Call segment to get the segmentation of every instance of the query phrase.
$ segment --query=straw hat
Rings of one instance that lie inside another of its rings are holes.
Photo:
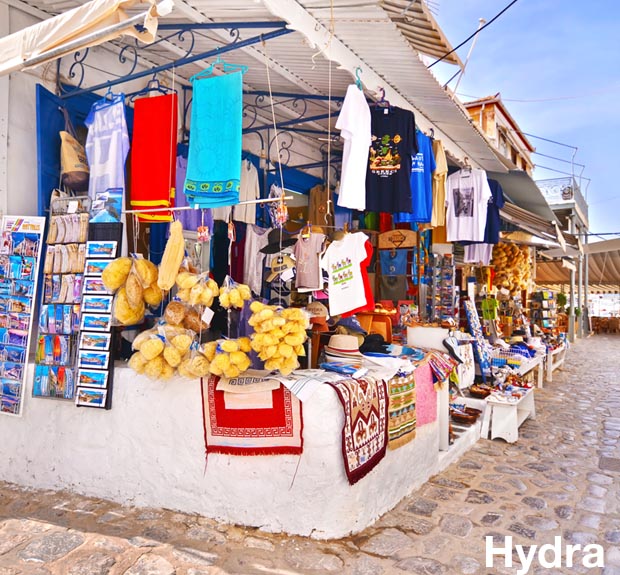
[[[324,349],[327,361],[341,361],[344,359],[350,359],[356,361],[363,359],[363,356],[359,350],[358,338],[351,335],[337,334],[330,337],[330,340]]]

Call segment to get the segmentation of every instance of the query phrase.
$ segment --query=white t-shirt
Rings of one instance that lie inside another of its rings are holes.
[[[362,273],[360,265],[367,257],[365,245],[368,238],[364,233],[346,234],[342,240],[332,242],[321,259],[321,267],[328,272],[329,306],[329,315],[337,315],[351,311],[366,305],[366,298]]]
[[[492,254],[494,246],[493,244],[484,243],[468,244],[464,248],[464,263],[470,263],[481,264],[487,266],[489,265],[492,258]]]
[[[344,140],[342,168],[341,174],[340,191],[337,204],[342,207],[364,211],[366,207],[366,190],[365,186],[371,137],[371,115],[369,107],[363,92],[354,84],[348,86],[344,102],[335,127],[341,131],[341,136]]]
[[[449,176],[446,185],[446,214],[447,242],[462,241],[470,241],[483,242],[486,223],[488,204],[492,196],[487,180],[486,171],[479,169],[463,169]]]
[[[260,295],[262,290],[262,280],[265,255],[259,251],[268,244],[268,234],[271,228],[261,228],[255,225],[247,225],[246,238],[244,250],[244,282],[255,294]]]
[[[254,165],[246,160],[242,161],[240,184],[239,201],[248,201],[258,199],[260,193],[258,173]],[[256,204],[247,204],[243,205],[228,206],[212,209],[213,219],[218,220],[229,221],[232,212],[233,220],[250,224],[254,224],[256,220]]]

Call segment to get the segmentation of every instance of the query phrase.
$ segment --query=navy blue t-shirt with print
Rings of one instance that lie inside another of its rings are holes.
[[[491,179],[487,179],[492,196],[488,204],[484,238],[482,242],[463,241],[458,243],[465,245],[470,245],[475,243],[498,244],[500,237],[500,229],[501,225],[500,216],[500,210],[505,204],[503,190],[500,184],[495,180]]]
[[[390,108],[376,108],[371,111],[371,142],[366,181],[366,210],[376,212],[410,212],[412,208],[411,189],[410,181],[412,156],[416,155],[418,151],[415,133],[415,120],[413,112],[396,107]]]

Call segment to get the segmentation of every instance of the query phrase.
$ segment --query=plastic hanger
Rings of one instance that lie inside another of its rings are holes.
[[[138,91],[131,93],[126,96],[132,103],[136,97],[147,94],[153,92],[158,92],[165,95],[176,93],[176,90],[173,89],[166,86],[162,86],[156,76],[155,74],[153,77],[144,88]]]
[[[381,98],[377,101],[370,104],[371,106],[378,107],[382,107],[386,109],[391,111],[392,107],[390,103],[385,97],[385,90],[383,87],[379,87],[377,91],[377,92],[381,94]]]
[[[357,88],[361,91],[363,91],[363,86],[361,80],[360,75],[362,71],[361,67],[358,66],[355,70],[355,81]]]
[[[202,71],[194,75],[190,78],[190,82],[213,75],[216,66],[221,66],[222,71],[225,73],[230,73],[239,71],[244,75],[248,70],[248,66],[239,64],[232,64],[228,63],[219,56],[216,59],[212,64]]]

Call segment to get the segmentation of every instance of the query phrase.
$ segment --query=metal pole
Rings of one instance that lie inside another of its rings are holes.
[[[580,253],[579,257],[578,276],[578,283],[577,306],[581,313],[577,318],[578,325],[577,328],[577,337],[582,338],[584,334],[584,316],[583,293],[583,257]]]
[[[569,342],[574,342],[575,338],[575,300],[574,296],[575,292],[575,259],[573,256],[572,260],[573,266],[570,271],[569,307],[569,315],[568,319],[569,325],[569,332],[568,334]],[[570,233],[575,234],[575,227],[574,216],[570,216]]]
[[[587,249],[588,239],[588,230],[586,229],[585,239],[584,243],[585,247],[584,266],[584,278],[585,300],[586,308],[588,311],[586,327],[587,329],[587,335],[589,335],[591,331],[591,325],[588,302],[589,298],[589,257]]]
[[[471,45],[468,53],[461,73],[453,90],[456,95],[458,87],[465,73],[467,66],[476,43],[478,38],[478,34],[476,34]],[[478,32],[486,22],[483,18],[479,18],[479,23]]]

